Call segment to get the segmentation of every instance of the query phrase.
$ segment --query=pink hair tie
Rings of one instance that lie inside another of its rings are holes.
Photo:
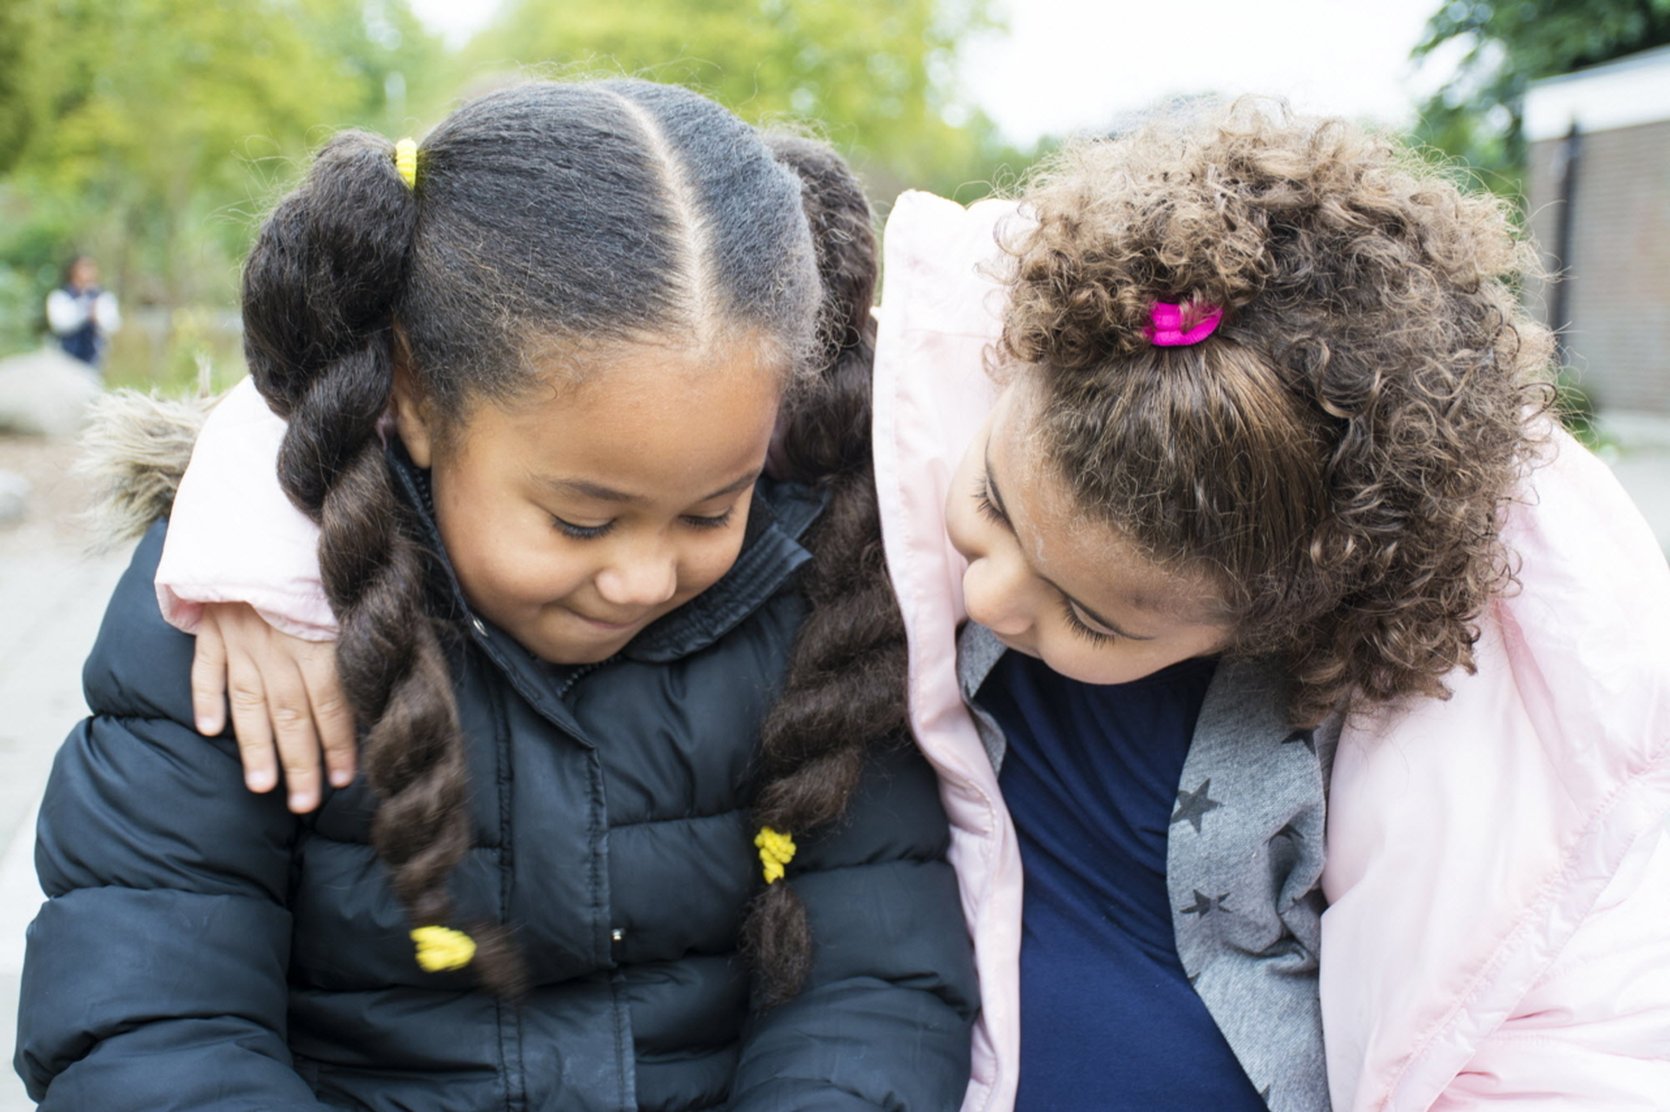
[[[1198,302],[1189,302],[1177,304],[1156,301],[1151,310],[1151,323],[1144,328],[1144,335],[1153,345],[1162,347],[1189,346],[1200,342],[1212,334],[1222,319],[1222,308]]]

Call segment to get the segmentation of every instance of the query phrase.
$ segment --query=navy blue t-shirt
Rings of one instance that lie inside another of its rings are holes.
[[[1027,1112],[1176,1109],[1263,1112],[1264,1105],[1184,973],[1176,948],[1166,875],[1167,841],[1185,757],[1216,661],[1189,660],[1129,684],[1096,686],[1062,678],[1039,661],[1011,651],[1004,654],[979,691],[979,704],[995,717],[1008,738],[999,784],[1016,826],[1025,874],[1021,960],[1021,1058],[1017,1110]]]

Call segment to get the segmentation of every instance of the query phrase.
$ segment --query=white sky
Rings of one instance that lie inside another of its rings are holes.
[[[992,0],[1007,16],[1008,32],[971,44],[965,55],[964,86],[970,98],[986,110],[1012,140],[1029,142],[1042,134],[1098,127],[1120,114],[1174,94],[1262,92],[1286,96],[1301,110],[1368,117],[1395,124],[1408,122],[1414,104],[1436,84],[1446,65],[1439,60],[1417,76],[1407,57],[1438,0]],[[494,5],[478,0],[411,0],[417,14],[456,45],[487,21]]]
[[[1171,3],[1130,0],[996,0],[1008,10],[1008,34],[971,47],[964,86],[1010,137],[1024,142],[1045,133],[1097,127],[1117,115],[1174,94],[1263,92],[1286,96],[1300,109],[1403,123],[1412,118],[1414,104],[1439,83],[1424,73],[1418,81],[1407,55],[1441,0],[1179,0]]]

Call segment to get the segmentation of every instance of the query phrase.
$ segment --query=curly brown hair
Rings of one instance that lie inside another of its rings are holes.
[[[1034,221],[1007,236],[1013,297],[997,356],[1037,389],[1044,455],[1084,509],[1168,567],[1208,574],[1222,589],[1232,615],[1231,651],[1277,654],[1295,681],[1288,711],[1295,725],[1312,725],[1342,706],[1448,692],[1441,678],[1457,666],[1472,669],[1477,615],[1513,572],[1499,534],[1500,512],[1532,458],[1551,395],[1551,334],[1520,309],[1516,282],[1537,265],[1499,199],[1469,193],[1399,143],[1340,120],[1307,120],[1261,100],[1155,121],[1129,136],[1075,143],[1035,173],[1023,198]],[[1204,303],[1225,309],[1218,331],[1194,347],[1153,347],[1143,334],[1155,301]]]

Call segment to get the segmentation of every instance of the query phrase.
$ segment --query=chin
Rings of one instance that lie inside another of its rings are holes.
[[[570,643],[553,646],[550,652],[539,652],[535,654],[548,663],[560,665],[585,665],[601,663],[618,653],[625,645],[630,638],[623,638],[602,643],[578,644]]]
[[[1016,652],[1034,659],[1044,659],[1042,655],[1036,648],[1013,642],[1003,636],[994,634],[996,638],[1007,650]]]
[[[608,659],[620,651],[636,633],[636,629],[612,635],[577,635],[571,628],[529,630],[528,640],[511,634],[528,651],[545,662],[560,665],[585,665],[599,663]]]

